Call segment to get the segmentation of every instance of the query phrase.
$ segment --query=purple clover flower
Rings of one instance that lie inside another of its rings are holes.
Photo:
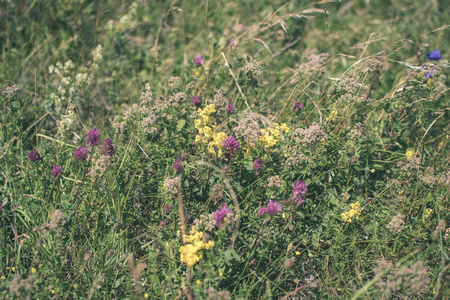
[[[436,60],[436,61],[442,58],[442,57],[439,52],[440,51],[439,49],[435,49],[435,50],[431,52],[426,56],[431,60]]]
[[[294,112],[299,113],[302,109],[305,106],[299,101],[295,100],[293,104],[294,107],[293,108]]]
[[[258,211],[259,216],[261,216],[265,214],[266,213],[272,216],[276,215],[282,208],[281,203],[277,202],[278,201],[269,200],[268,206],[266,207],[261,207]]]
[[[95,146],[99,144],[100,142],[100,132],[96,128],[92,128],[94,129],[89,130],[86,144],[89,146]]]
[[[199,96],[195,95],[193,97],[192,95],[191,101],[194,106],[199,107],[201,105],[201,101]]]
[[[203,65],[204,61],[204,59],[200,56],[202,55],[196,55],[194,58],[194,62],[195,66],[199,66]]]
[[[171,212],[171,207],[172,209],[171,205],[165,205],[164,210],[167,214],[170,214]]]
[[[224,203],[221,205],[221,209],[216,211],[214,214],[213,219],[217,227],[221,227],[224,223],[225,219],[228,219],[228,221],[232,222],[231,215],[232,217],[233,213],[226,203]]]
[[[306,194],[307,190],[307,183],[304,182],[300,180],[299,180],[294,183],[292,183],[293,191],[293,196],[296,197],[301,196],[305,194]]]
[[[229,114],[233,113],[235,109],[233,104],[231,102],[229,105],[228,103],[227,112]]]
[[[106,138],[104,141],[101,152],[102,154],[107,155],[111,157],[114,155],[115,151],[115,146],[110,138]]]
[[[51,174],[53,177],[55,179],[62,174],[62,168],[58,165],[56,166],[52,169]]]
[[[301,205],[301,204],[305,203],[305,200],[301,197],[299,197],[294,200],[296,202],[297,206]]]
[[[253,164],[253,168],[255,171],[259,171],[262,167],[263,161],[259,158],[255,160]]]
[[[239,142],[232,137],[233,136],[228,136],[222,143],[222,145],[224,148],[227,154],[231,155],[230,156],[236,153],[239,149]]]
[[[40,157],[37,151],[33,150],[32,149],[29,153],[28,157],[31,162],[33,162],[39,159]]]
[[[178,160],[177,158],[173,164],[173,168],[178,172],[181,172],[183,169],[183,167],[181,163],[181,158],[178,158]]]
[[[85,160],[88,152],[88,149],[83,147],[79,147],[74,153],[75,158],[77,158],[79,160]]]

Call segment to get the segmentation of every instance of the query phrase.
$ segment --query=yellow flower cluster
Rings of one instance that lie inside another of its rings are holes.
[[[409,150],[406,152],[407,160],[410,160],[415,154],[415,152],[413,150]]]
[[[260,143],[268,148],[270,148],[276,145],[281,139],[280,134],[281,136],[281,132],[288,133],[290,130],[286,123],[282,123],[280,126],[278,123],[274,123],[274,128],[260,129],[261,133],[261,137],[260,135],[259,140]]]
[[[361,213],[361,207],[359,202],[357,202],[355,203],[350,204],[350,205],[352,208],[348,211],[341,214],[341,215],[345,222],[347,222],[351,223],[353,218],[358,219]]]
[[[217,125],[214,124],[214,118],[210,115],[216,112],[215,106],[213,104],[208,104],[204,109],[198,108],[198,114],[201,118],[194,120],[195,128],[199,131],[195,139],[195,143],[201,143],[209,141],[208,146],[208,152],[215,155],[218,157],[222,156],[223,152],[223,148],[222,143],[228,136],[223,132],[215,132]]]
[[[191,234],[185,236],[186,245],[180,247],[179,251],[180,253],[180,261],[187,264],[188,266],[192,266],[198,262],[199,262],[202,257],[202,253],[198,251],[204,249],[208,250],[214,247],[214,241],[209,240],[206,244],[202,241],[203,237],[203,232],[199,232],[191,231]]]

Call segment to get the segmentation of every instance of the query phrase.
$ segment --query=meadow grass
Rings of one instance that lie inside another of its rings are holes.
[[[0,169],[0,299],[448,299],[450,295],[450,206],[448,50],[450,8],[445,1],[360,0],[350,1],[188,1],[8,0],[0,2],[1,88]]]

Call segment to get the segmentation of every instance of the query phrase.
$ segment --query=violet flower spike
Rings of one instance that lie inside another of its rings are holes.
[[[202,55],[196,55],[194,58],[194,62],[195,66],[199,66],[203,65],[204,61],[204,59],[200,56]]]
[[[442,58],[442,57],[439,52],[440,51],[439,49],[435,49],[435,50],[431,52],[426,56],[431,60],[436,60],[436,61]]]
[[[85,160],[88,153],[88,149],[83,147],[79,147],[74,153],[75,158],[79,160]]]
[[[255,160],[253,164],[253,168],[255,171],[259,171],[262,167],[263,161],[259,158]]]
[[[33,150],[32,149],[29,153],[28,157],[31,162],[33,162],[39,159],[40,157],[37,151]]]
[[[231,222],[232,222],[231,216],[232,218],[233,213],[226,203],[224,203],[221,205],[221,209],[216,211],[214,214],[213,219],[217,227],[221,227],[226,221]]]
[[[293,108],[294,112],[299,113],[302,109],[305,106],[299,101],[295,100],[293,104],[294,107]]]
[[[181,158],[178,158],[178,160],[177,158],[173,164],[173,169],[177,171],[177,172],[181,172],[183,169],[183,167],[181,163]]]
[[[200,96],[195,95],[193,97],[192,95],[191,101],[194,106],[199,107],[201,105],[201,101],[199,97]]]
[[[52,169],[51,174],[53,177],[55,179],[62,174],[62,168],[58,165],[56,166]]]
[[[230,155],[230,156],[235,154],[239,149],[239,142],[232,137],[233,136],[229,136],[222,142],[222,146],[224,147],[226,153]]]
[[[307,183],[304,182],[300,180],[299,180],[294,183],[292,183],[293,192],[293,196],[296,197],[301,196],[307,193]]]
[[[229,105],[228,103],[227,112],[229,114],[233,113],[235,109],[233,104],[231,102]]]
[[[113,157],[113,156],[115,152],[115,146],[110,138],[106,138],[104,141],[101,152],[102,154],[107,155],[111,157]]]
[[[88,145],[86,146],[95,146],[99,144],[100,142],[100,132],[96,128],[92,128],[94,129],[89,130],[86,144]]]

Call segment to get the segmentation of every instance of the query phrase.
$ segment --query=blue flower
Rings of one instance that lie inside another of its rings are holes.
[[[439,49],[435,49],[435,50],[431,52],[427,55],[430,60],[436,60],[436,61],[442,58],[442,57],[439,52]]]

